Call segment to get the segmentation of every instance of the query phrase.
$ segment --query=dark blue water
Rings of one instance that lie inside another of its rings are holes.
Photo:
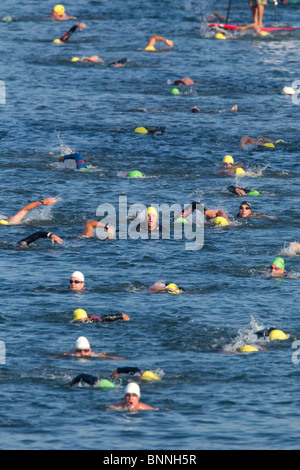
[[[65,4],[66,11],[88,25],[82,32],[76,31],[67,44],[53,44],[53,39],[61,37],[75,22],[55,22],[49,18],[52,2],[10,0],[1,6],[0,16],[16,18],[13,22],[1,21],[1,79],[5,84],[6,102],[1,105],[1,217],[11,216],[28,203],[43,197],[58,197],[58,202],[51,208],[35,209],[19,226],[0,226],[1,283],[0,338],[6,346],[5,363],[0,365],[1,400],[0,409],[1,449],[297,449],[299,445],[299,366],[292,361],[293,343],[300,335],[299,303],[299,258],[286,250],[288,243],[299,240],[299,105],[281,91],[299,78],[299,32],[271,34],[265,37],[234,33],[226,41],[216,40],[203,19],[214,10],[226,15],[224,2],[163,1],[135,2],[83,1]],[[97,207],[105,202],[118,208],[119,196],[126,196],[129,204],[186,204],[196,199],[210,208],[223,208],[229,216],[236,216],[241,199],[228,192],[227,186],[235,183],[260,190],[261,197],[251,199],[254,210],[277,216],[277,220],[247,220],[223,228],[206,226],[202,250],[186,250],[185,240],[78,239],[87,219],[95,219]],[[67,387],[68,381],[83,371],[110,379],[115,367],[127,365],[161,371],[162,381],[141,383],[142,401],[155,407],[156,411],[133,413],[106,410],[106,406],[121,400],[128,377],[117,381],[118,389],[101,391],[84,386]],[[55,354],[72,349],[78,336],[87,336],[94,350],[124,357],[125,361],[54,358]],[[265,341],[264,350],[251,354],[236,354],[236,347],[255,342],[255,330],[276,326],[290,335],[288,341]],[[73,310],[79,307],[94,315],[125,312],[131,322],[84,325],[72,324]],[[37,230],[53,231],[64,240],[63,245],[52,245],[49,240],[39,240],[27,250],[15,250],[14,243]],[[257,148],[241,150],[241,136],[282,138],[285,143],[274,150]],[[246,175],[236,181],[234,176],[219,176],[219,166],[226,153],[247,166]],[[92,171],[83,173],[58,163],[57,154],[79,151]],[[99,55],[106,64],[126,56],[127,66],[119,69],[71,62],[72,57]],[[152,54],[142,50],[153,33],[174,40],[174,49]],[[185,288],[182,295],[149,294],[148,287],[162,278]],[[290,278],[276,280],[265,274],[274,258],[283,253]],[[299,6],[277,6],[277,22],[299,26]],[[239,0],[231,8],[230,23],[252,21],[248,3]],[[75,269],[85,273],[87,290],[76,295],[68,290],[68,279]],[[189,76],[199,83],[175,97],[170,92],[174,79]],[[167,126],[164,135],[135,135],[136,126]],[[134,180],[124,178],[125,171],[139,169],[147,178]],[[265,24],[274,23],[274,7],[270,1],[265,13]],[[204,112],[197,114],[190,113],[191,106],[197,106]],[[229,111],[237,103],[238,112]]]

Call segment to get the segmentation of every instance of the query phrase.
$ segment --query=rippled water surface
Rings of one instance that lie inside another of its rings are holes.
[[[226,15],[227,6],[224,2],[154,1],[145,2],[80,0],[65,4],[66,10],[88,26],[81,32],[76,31],[67,44],[53,44],[53,39],[61,37],[75,22],[56,22],[50,19],[51,1],[9,0],[0,7],[1,78],[7,101],[1,104],[1,218],[11,216],[27,204],[42,197],[58,197],[56,205],[33,210],[18,226],[0,226],[1,280],[0,338],[7,350],[0,366],[1,401],[0,408],[1,449],[295,449],[299,447],[299,366],[293,360],[293,342],[300,336],[299,301],[299,258],[286,249],[290,242],[299,241],[299,109],[297,98],[282,94],[282,89],[300,78],[299,58],[300,32],[276,32],[264,37],[232,32],[225,41],[215,39],[204,18],[214,10]],[[210,209],[222,208],[229,216],[236,217],[241,200],[226,189],[233,184],[259,190],[262,196],[250,198],[254,211],[277,216],[277,220],[236,220],[228,227],[205,226],[203,249],[187,250],[185,240],[133,240],[117,238],[113,241],[79,238],[87,219],[96,219],[97,206],[107,202],[118,210],[119,196],[127,197],[128,204],[187,204],[195,199]],[[117,380],[118,389],[99,391],[85,386],[66,387],[68,382],[79,373],[88,373],[110,379],[114,368],[127,365],[160,371],[161,381],[140,383],[142,400],[157,410],[134,413],[107,410],[106,406],[121,400],[128,376]],[[53,355],[72,349],[78,336],[87,336],[94,350],[124,357],[125,361],[57,358]],[[237,354],[235,349],[244,344],[255,344],[255,330],[271,327],[282,329],[290,336],[286,341],[265,341],[261,350],[252,354]],[[79,307],[94,315],[125,312],[131,321],[80,325],[72,324],[73,310]],[[40,239],[25,250],[16,249],[14,243],[37,230],[52,231],[64,240],[61,246]],[[244,134],[256,138],[262,135],[285,141],[274,149],[256,147],[242,150],[239,141]],[[220,176],[219,167],[226,153],[247,166],[244,177]],[[72,151],[80,152],[91,171],[81,172],[58,162],[57,155]],[[152,33],[173,39],[174,49],[149,54],[143,50]],[[299,26],[300,6],[277,6],[277,22]],[[248,2],[232,2],[229,23],[251,22]],[[159,280],[174,282],[185,290],[179,295],[148,293],[148,287]],[[123,68],[71,62],[71,58],[98,55],[106,64],[125,57],[129,60]],[[280,254],[284,257],[289,278],[275,280],[266,274],[273,259]],[[69,277],[75,269],[85,273],[87,290],[76,295],[68,290]],[[173,80],[189,76],[198,83],[192,87],[181,87],[182,95],[171,95]],[[164,135],[135,135],[136,126],[167,126]],[[265,24],[274,23],[274,4],[270,1],[265,13]],[[125,179],[124,172],[135,169],[147,176],[142,179]],[[203,112],[190,113],[194,105]],[[239,111],[230,111],[236,103]]]

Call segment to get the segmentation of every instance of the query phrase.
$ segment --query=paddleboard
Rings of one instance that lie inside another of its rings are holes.
[[[298,27],[282,26],[277,26],[271,27],[272,26],[268,27],[264,27],[260,29],[263,31],[271,32],[274,31],[292,31],[300,29]],[[219,23],[209,23],[209,26],[214,27],[226,29],[231,30],[236,30],[242,26],[240,25],[218,24]]]

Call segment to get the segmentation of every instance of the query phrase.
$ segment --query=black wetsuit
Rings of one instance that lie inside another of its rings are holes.
[[[27,247],[32,243],[38,239],[41,238],[50,238],[52,234],[53,233],[49,232],[38,231],[21,240],[18,243],[17,241],[17,245],[23,247]]]

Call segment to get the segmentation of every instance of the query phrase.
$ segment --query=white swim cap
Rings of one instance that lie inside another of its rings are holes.
[[[140,388],[138,384],[134,382],[129,382],[125,388],[124,392],[125,396],[127,393],[133,393],[140,397]]]
[[[81,281],[84,282],[85,280],[85,278],[83,274],[79,271],[75,271],[75,273],[74,271],[71,277],[75,277]]]
[[[90,344],[86,337],[80,336],[76,341],[75,345],[76,349],[90,349]]]

